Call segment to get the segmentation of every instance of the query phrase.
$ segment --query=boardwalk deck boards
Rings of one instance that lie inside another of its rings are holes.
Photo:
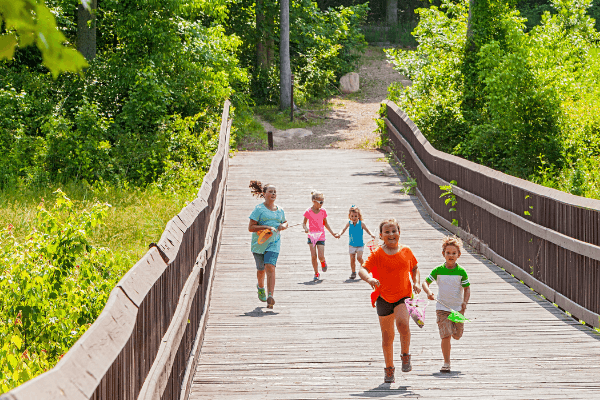
[[[466,315],[472,322],[467,325],[463,339],[452,343],[452,374],[439,374],[442,360],[433,303],[429,305],[424,329],[411,324],[413,371],[404,375],[397,369],[396,384],[383,385],[383,360],[377,316],[369,301],[370,287],[360,280],[349,281],[348,232],[339,241],[327,234],[326,255],[329,267],[321,282],[313,283],[308,244],[300,226],[284,232],[281,253],[277,265],[276,305],[272,311],[257,299],[254,261],[250,252],[250,235],[247,231],[248,216],[258,201],[251,197],[248,183],[252,178],[275,184],[278,190],[278,204],[284,208],[290,224],[301,222],[304,210],[310,206],[310,189],[323,190],[330,224],[335,231],[341,230],[347,221],[347,210],[353,203],[361,207],[368,227],[377,232],[379,221],[392,215],[401,223],[401,242],[411,247],[419,262],[422,279],[442,261],[440,239],[448,233],[430,218],[416,197],[403,194],[398,184],[401,179],[379,153],[353,150],[292,150],[271,152],[238,153],[231,161],[224,226],[204,341],[189,399],[315,399],[406,398],[591,399],[600,398],[600,334],[574,320],[483,257],[467,248],[458,262],[467,270],[472,286],[471,300]],[[399,367],[399,341],[396,335],[395,358]]]

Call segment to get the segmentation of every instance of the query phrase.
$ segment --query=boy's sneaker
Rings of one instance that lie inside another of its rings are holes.
[[[267,308],[272,309],[275,303],[275,301],[272,295],[269,295],[267,301]]]
[[[357,276],[356,272],[352,272],[349,279],[356,279],[356,275]]]
[[[402,364],[402,372],[409,372],[412,370],[411,359],[411,355],[409,354],[404,354],[401,356]]]
[[[314,281],[318,281],[320,278],[320,274],[318,273],[314,275],[313,280]]]
[[[394,383],[395,381],[395,367],[388,367],[384,368],[385,373],[384,378],[384,383]]]
[[[327,271],[327,265],[326,261],[322,261],[321,263],[322,271],[325,272]]]
[[[267,297],[266,295],[265,288],[262,288],[257,285],[258,293],[258,297],[260,301],[265,302],[267,301]]]

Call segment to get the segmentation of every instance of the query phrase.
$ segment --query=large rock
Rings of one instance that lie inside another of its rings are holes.
[[[351,72],[341,77],[340,82],[340,91],[343,93],[353,93],[359,91],[360,88],[359,83],[359,73]]]

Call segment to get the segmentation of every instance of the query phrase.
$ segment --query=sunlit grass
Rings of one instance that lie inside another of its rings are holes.
[[[191,200],[195,197],[195,193],[162,193],[155,188],[149,189],[105,187],[93,188],[83,183],[73,183],[65,185],[54,185],[43,188],[24,188],[0,191],[0,228],[4,229],[8,224],[13,224],[15,237],[20,240],[25,240],[34,227],[37,206],[44,201],[44,207],[49,208],[54,204],[54,190],[61,188],[74,203],[77,209],[86,209],[96,202],[107,203],[111,205],[103,225],[95,230],[90,239],[94,245],[106,247],[116,254],[128,260],[132,265],[147,252],[149,243],[158,241],[168,221],[172,218]]]

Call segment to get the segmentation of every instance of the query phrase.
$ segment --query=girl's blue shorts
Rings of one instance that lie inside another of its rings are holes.
[[[257,253],[253,253],[256,265],[257,270],[261,271],[265,270],[265,264],[270,264],[276,266],[277,261],[279,253],[275,252],[267,251],[263,254]]]

